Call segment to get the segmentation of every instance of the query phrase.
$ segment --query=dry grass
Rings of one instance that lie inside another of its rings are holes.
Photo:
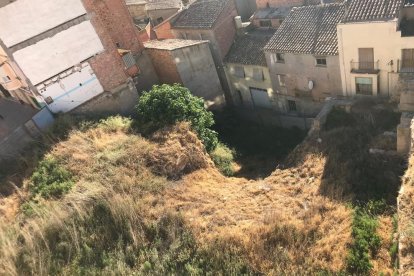
[[[58,246],[50,243],[50,233],[65,233],[71,252],[81,252],[83,248],[77,222],[85,223],[94,216],[93,207],[102,202],[110,208],[112,221],[107,225],[124,225],[116,231],[129,237],[132,249],[136,250],[148,242],[142,229],[159,221],[169,213],[181,216],[200,247],[204,248],[219,241],[228,241],[239,255],[246,259],[253,271],[273,275],[292,275],[315,274],[321,271],[337,273],[345,270],[348,248],[351,243],[352,210],[341,197],[343,192],[335,188],[321,192],[328,157],[322,154],[315,137],[310,137],[289,156],[288,163],[290,167],[276,170],[267,178],[255,181],[242,178],[228,178],[219,173],[204,150],[201,143],[185,124],[161,131],[148,140],[131,133],[122,120],[84,131],[73,131],[67,140],[57,144],[49,153],[76,177],[76,184],[73,190],[60,200],[44,200],[33,205],[34,215],[29,217],[19,214],[15,224],[3,224],[0,228],[0,274],[15,275],[21,273],[43,275],[49,274],[56,265],[53,254]],[[390,223],[388,218],[381,219],[379,232],[386,242],[375,262],[374,272],[385,271],[390,261],[386,255]],[[130,275],[130,270],[117,263],[106,267]],[[64,274],[74,274],[73,267],[65,267]],[[98,237],[92,237],[97,244],[101,242]],[[18,263],[24,263],[26,267],[17,267]],[[167,181],[167,177],[176,181]],[[68,265],[64,261],[61,266]]]

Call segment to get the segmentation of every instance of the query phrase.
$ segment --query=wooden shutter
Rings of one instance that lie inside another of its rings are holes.
[[[413,69],[414,67],[414,49],[403,49],[402,52],[402,68],[405,69]]]
[[[359,69],[374,69],[374,49],[372,48],[359,48]]]

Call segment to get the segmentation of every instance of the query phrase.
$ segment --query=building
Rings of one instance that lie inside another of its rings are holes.
[[[161,83],[172,84],[179,83],[186,87],[195,95],[204,98],[209,108],[219,108],[225,104],[224,96],[211,53],[208,41],[173,39],[168,39],[164,40],[155,40],[147,42],[144,45],[150,56]]]
[[[349,0],[347,4],[347,12],[345,18],[338,26],[338,33],[339,49],[343,92],[345,96],[366,95],[391,97],[397,100],[401,97],[401,109],[414,111],[414,100],[409,92],[413,90],[412,82],[414,78],[414,34],[413,30],[414,22],[414,6],[409,4],[410,1],[398,0]]]
[[[197,0],[190,5],[171,20],[172,32],[175,38],[195,40],[209,40],[213,57],[220,80],[221,85],[226,93],[226,100],[230,100],[229,90],[226,75],[223,66],[223,60],[233,43],[236,36],[236,26],[234,18],[238,15],[234,0]]]
[[[253,25],[257,28],[270,28],[277,29],[282,23],[291,10],[291,7],[287,6],[289,7],[268,7],[260,9],[259,9],[254,13],[250,19]]]
[[[228,80],[232,98],[232,102],[234,106],[250,108],[265,108],[272,109],[272,100],[274,93],[268,67],[267,67],[265,55],[263,49],[274,32],[265,32],[255,30],[237,38],[225,60],[225,69]]]
[[[248,21],[249,19],[256,10],[257,8],[256,1],[254,0],[235,0],[236,8],[243,21]]]
[[[40,99],[40,104],[47,105],[54,113],[71,111],[88,102],[86,110],[103,110],[110,109],[116,105],[116,101],[125,97],[129,98],[123,102],[129,102],[138,96],[132,81],[133,77],[140,85],[145,85],[146,75],[152,75],[148,61],[142,53],[144,49],[142,44],[138,39],[138,32],[134,25],[123,0],[106,0],[102,1],[84,0],[18,0],[13,2],[7,1],[0,6],[0,44],[9,58],[11,63],[21,70],[22,83],[27,84],[28,89]],[[139,68],[145,68],[144,72]]]
[[[135,20],[139,20],[147,18],[146,8],[147,2],[146,0],[125,0],[127,7],[131,15]]]
[[[28,86],[25,82],[19,69],[10,59],[7,55],[5,51],[0,47],[0,98],[5,98],[12,99],[21,103],[29,105],[36,109],[41,107],[36,99],[36,97],[30,90]]]
[[[177,13],[178,11],[182,9],[183,5],[181,1],[182,0],[147,0],[146,11],[147,15],[150,19],[151,23],[155,26],[161,23],[166,19]]]
[[[280,112],[310,116],[316,115],[320,109],[324,100],[328,97],[342,94],[342,88],[336,26],[344,16],[345,8],[344,4],[327,4],[299,7],[293,8],[290,13],[265,47],[266,59],[269,68],[274,90],[277,95],[278,107]]]

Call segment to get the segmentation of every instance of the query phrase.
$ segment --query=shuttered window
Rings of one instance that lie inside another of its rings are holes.
[[[359,48],[359,69],[374,69],[374,49],[372,48]]]
[[[403,49],[402,52],[402,69],[409,69],[413,70],[414,68],[414,49]]]

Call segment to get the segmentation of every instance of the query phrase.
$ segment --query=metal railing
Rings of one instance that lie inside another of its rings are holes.
[[[352,60],[351,61],[351,72],[356,73],[377,73],[380,71],[379,68],[379,60],[374,62],[356,62]]]

